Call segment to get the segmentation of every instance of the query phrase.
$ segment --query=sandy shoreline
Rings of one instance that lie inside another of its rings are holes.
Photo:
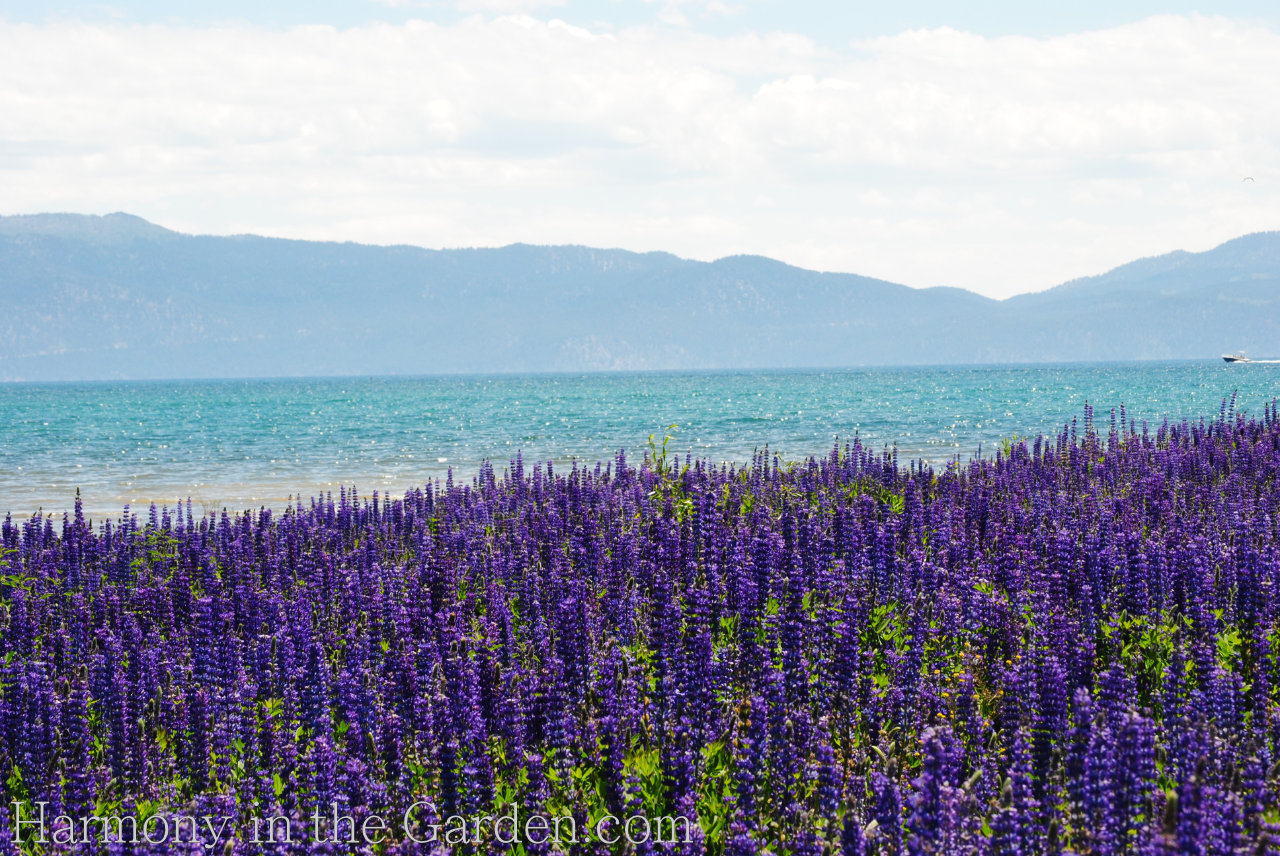
[[[207,484],[193,486],[184,490],[176,485],[167,490],[141,490],[109,494],[81,491],[82,514],[96,520],[120,518],[127,506],[130,514],[145,517],[152,505],[159,509],[168,508],[172,513],[180,504],[185,508],[189,500],[193,515],[219,514],[224,508],[232,513],[266,507],[278,511],[301,500],[302,504],[330,493],[336,497],[341,490],[355,490],[360,497],[372,497],[375,490],[382,496],[401,497],[410,489],[423,487],[425,479],[416,483],[384,482],[376,480],[320,482],[301,485],[263,484]],[[9,495],[0,500],[0,515],[8,514],[14,519],[28,519],[38,513],[57,518],[74,511],[75,487],[67,491],[31,490],[17,496]]]

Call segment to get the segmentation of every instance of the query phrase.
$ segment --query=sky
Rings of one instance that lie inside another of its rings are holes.
[[[1024,2],[812,3],[757,0],[331,0],[171,4],[153,1],[0,3],[0,214],[127,211],[177,231],[449,247],[536,243],[660,250],[703,261],[748,252],[815,269],[859,273],[919,287],[954,285],[997,298],[1042,289],[1138,258],[1179,249],[1199,251],[1246,233],[1280,228],[1280,112],[1270,108],[1280,81],[1280,3],[1215,1],[1210,15],[1192,2],[1029,4]]]

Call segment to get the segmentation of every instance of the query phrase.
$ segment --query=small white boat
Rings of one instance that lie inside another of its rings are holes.
[[[1237,354],[1223,355],[1222,359],[1228,363],[1245,362],[1251,362],[1251,360],[1242,353],[1235,353]]]

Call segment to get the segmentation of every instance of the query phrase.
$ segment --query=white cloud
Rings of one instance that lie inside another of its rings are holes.
[[[424,8],[430,5],[430,0],[367,0],[376,5],[392,9],[401,9]]]
[[[459,10],[465,12],[486,12],[502,14],[513,14],[533,11],[538,9],[565,6],[565,0],[457,0],[455,7]]]
[[[723,17],[740,14],[743,10],[741,6],[732,5],[721,0],[645,0],[646,3],[662,5],[657,15],[659,21],[670,26],[686,27],[691,24],[684,10],[694,11],[699,17]]]
[[[505,17],[477,15],[450,26],[419,22],[344,30],[309,26],[285,31],[73,24],[0,25],[0,212],[129,210],[174,228],[448,246],[567,242],[666,250],[700,258],[754,251],[808,266],[855,271],[918,285],[953,284],[997,295],[1043,286],[1175,246],[1200,250],[1239,233],[1280,226],[1280,116],[1266,107],[1280,77],[1280,35],[1219,18],[1163,16],[1114,29],[1048,39],[985,38],[951,30],[914,31],[854,45],[837,55],[791,33],[718,37],[666,27],[597,32],[528,16],[526,0],[463,0],[511,5]]]

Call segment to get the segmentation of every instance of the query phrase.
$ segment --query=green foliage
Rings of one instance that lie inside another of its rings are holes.
[[[1217,635],[1216,647],[1219,663],[1226,670],[1238,669],[1242,642],[1240,631],[1237,626],[1230,626]]]
[[[1162,684],[1167,669],[1173,658],[1179,636],[1186,629],[1188,619],[1167,615],[1134,615],[1122,610],[1114,621],[1100,625],[1099,630],[1103,639],[1117,651],[1121,664],[1137,679],[1139,696],[1147,705],[1157,702],[1156,692]]]
[[[673,432],[678,429],[678,425],[673,423],[667,427],[667,432],[662,439],[660,447],[655,440],[655,434],[650,434],[648,439],[649,451],[647,458],[652,464],[655,472],[665,475],[668,471],[667,456],[667,449],[668,443],[674,436]]]
[[[634,773],[638,779],[645,812],[652,816],[663,814],[666,808],[666,784],[664,780],[662,759],[659,747],[643,745],[638,739],[633,739],[633,748],[624,761],[624,769]]]
[[[692,497],[684,489],[683,482],[688,470],[688,466],[675,473],[675,462],[668,464],[668,442],[674,438],[673,432],[679,425],[671,424],[659,445],[655,439],[655,435],[651,434],[648,441],[649,449],[645,457],[659,477],[659,484],[650,494],[651,499],[659,502],[670,501],[673,515],[678,523],[692,517],[694,506]]]
[[[855,500],[860,496],[867,495],[881,503],[894,515],[901,514],[905,507],[905,498],[903,494],[895,492],[876,481],[869,479],[860,479],[849,483],[844,487],[845,498],[851,502]]]
[[[698,820],[706,838],[706,842],[712,853],[723,847],[730,819],[733,770],[731,749],[723,739],[706,744],[702,749],[702,765],[703,773],[699,790],[697,805]]]

